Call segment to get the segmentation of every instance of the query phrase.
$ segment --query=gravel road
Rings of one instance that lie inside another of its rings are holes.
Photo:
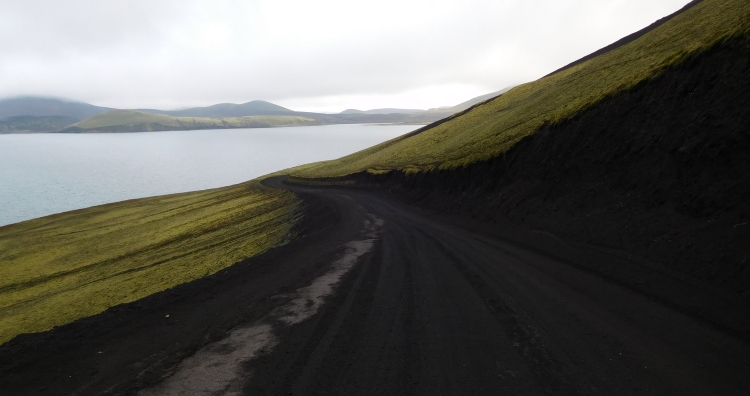
[[[306,217],[294,241],[211,276],[45,333],[22,336],[0,347],[0,395],[96,395],[119,394],[166,395],[469,395],[509,394],[530,395],[750,395],[750,345],[707,324],[588,271],[545,248],[544,253],[520,230],[515,238],[509,228],[500,233],[481,231],[368,192],[355,189],[288,185],[283,177],[265,180],[267,186],[295,191],[306,203]],[[575,249],[559,240],[559,250]]]

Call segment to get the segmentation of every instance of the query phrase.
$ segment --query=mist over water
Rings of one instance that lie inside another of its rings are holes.
[[[99,134],[48,134],[0,135],[0,226],[60,212],[129,199],[227,186],[292,166],[340,157],[412,131],[420,126],[329,125],[325,126],[217,130]]]

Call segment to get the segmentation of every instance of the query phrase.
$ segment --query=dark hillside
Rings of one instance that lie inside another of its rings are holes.
[[[96,106],[86,103],[68,100],[54,98],[36,97],[28,96],[3,99],[0,100],[0,119],[4,119],[8,117],[23,116],[62,116],[74,118],[80,120],[111,110],[110,108]]]
[[[379,176],[361,173],[351,176],[361,185],[387,190],[407,201],[446,213],[467,215],[486,223],[510,221],[527,229],[547,231],[574,243],[583,243],[620,251],[630,264],[590,261],[590,268],[620,283],[636,288],[744,337],[750,338],[750,181],[750,42],[747,37],[726,42],[690,59],[627,92],[612,97],[561,125],[547,126],[523,140],[503,156],[457,170],[408,175],[395,171]]]

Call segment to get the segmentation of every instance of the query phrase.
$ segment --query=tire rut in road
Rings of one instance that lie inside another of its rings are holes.
[[[543,345],[543,340],[539,329],[524,319],[514,306],[517,302],[510,300],[506,290],[498,290],[498,285],[489,280],[487,274],[479,268],[479,260],[473,260],[452,250],[448,246],[456,247],[455,243],[442,242],[422,231],[424,237],[432,240],[454,267],[462,274],[463,278],[483,301],[505,331],[505,335],[512,344],[525,359],[524,369],[532,373],[536,383],[542,385],[544,393],[559,395],[575,395],[580,393],[567,380],[560,363],[550,355]],[[520,367],[505,369],[507,375],[514,376],[519,371]]]
[[[230,332],[226,338],[213,344],[208,345],[180,363],[173,374],[158,385],[138,392],[139,396],[206,395],[220,394],[228,396],[240,395],[248,376],[242,367],[250,360],[273,349],[278,344],[275,328],[286,326],[291,326],[306,321],[315,315],[343,277],[355,266],[362,256],[370,251],[379,235],[383,224],[382,220],[370,215],[364,224],[362,237],[348,242],[343,256],[331,264],[330,270],[312,281],[310,285],[297,289],[294,293],[273,296],[274,298],[286,300],[285,304],[273,310],[270,314],[251,325],[238,328]]]

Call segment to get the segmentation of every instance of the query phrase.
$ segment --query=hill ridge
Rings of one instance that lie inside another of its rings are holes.
[[[290,170],[294,176],[315,178],[343,176],[367,170],[376,173],[400,170],[412,173],[443,169],[454,169],[501,155],[525,137],[546,125],[553,125],[573,117],[598,102],[619,92],[624,92],[699,53],[727,39],[747,34],[750,29],[750,3],[738,0],[703,0],[628,44],[542,79],[515,87],[503,95],[476,105],[470,110],[439,121],[412,133],[336,160],[304,166]]]

